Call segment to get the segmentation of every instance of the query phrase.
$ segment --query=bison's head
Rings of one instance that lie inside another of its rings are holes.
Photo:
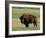
[[[22,25],[24,22],[23,16],[22,15],[20,18]]]
[[[27,20],[26,23],[25,23],[25,19],[26,20],[23,15],[20,17],[20,19],[22,24],[24,24],[26,25],[24,26],[28,27]]]

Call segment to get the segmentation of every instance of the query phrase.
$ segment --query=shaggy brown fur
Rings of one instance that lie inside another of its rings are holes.
[[[22,24],[26,24],[25,25],[27,28],[31,22],[32,24],[33,22],[34,26],[37,26],[37,21],[36,16],[29,14],[23,14],[20,18]]]

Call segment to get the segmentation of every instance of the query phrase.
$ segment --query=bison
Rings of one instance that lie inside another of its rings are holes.
[[[23,14],[20,18],[22,24],[25,24],[26,27],[29,27],[29,24],[32,23],[35,25],[33,26],[37,26],[37,20],[36,16],[29,14]]]

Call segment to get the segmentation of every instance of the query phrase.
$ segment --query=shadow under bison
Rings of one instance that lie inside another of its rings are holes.
[[[36,16],[29,14],[23,14],[20,18],[22,24],[25,24],[26,27],[29,27],[29,24],[32,23],[35,25],[33,26],[37,26],[37,20]]]

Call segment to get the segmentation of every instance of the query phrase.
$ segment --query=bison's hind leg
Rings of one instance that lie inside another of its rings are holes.
[[[25,24],[26,28],[28,28],[28,24]]]
[[[36,26],[37,28],[37,24],[35,24]]]
[[[34,28],[36,26],[37,28],[37,23],[34,23]]]

